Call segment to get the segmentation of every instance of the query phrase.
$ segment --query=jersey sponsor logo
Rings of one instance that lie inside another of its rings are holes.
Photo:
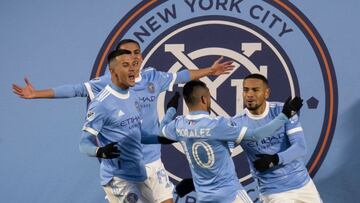
[[[131,129],[135,127],[138,127],[140,125],[141,121],[141,117],[138,115],[134,116],[133,116],[129,118],[127,118],[124,120],[120,121],[120,126],[123,127],[129,127]]]
[[[150,102],[154,102],[156,98],[155,96],[150,96],[148,97],[138,97],[139,101],[143,102],[141,103]]]
[[[269,101],[283,101],[289,96],[301,95],[304,100],[304,106],[300,117],[308,143],[308,154],[306,158],[307,166],[311,175],[315,175],[325,157],[333,136],[336,123],[338,104],[337,82],[331,57],[324,42],[314,26],[301,11],[290,2],[285,0],[240,0],[236,1],[194,0],[155,0],[141,2],[120,20],[108,37],[99,53],[92,72],[92,77],[102,75],[106,68],[106,55],[116,47],[117,42],[124,38],[131,38],[139,41],[143,51],[143,67],[151,66],[166,72],[176,72],[185,68],[194,70],[211,65],[212,61],[224,55],[226,59],[234,60],[235,68],[230,74],[217,77],[206,77],[202,79],[209,87],[212,98],[211,110],[213,115],[231,116],[242,113],[243,106],[242,93],[242,80],[249,73],[259,73],[265,75],[268,79],[272,90]],[[180,146],[175,143],[175,147],[169,146],[163,147],[163,162],[174,180],[179,180],[184,177],[189,177],[189,170],[179,170],[186,161]],[[234,149],[234,159],[238,174],[245,186],[248,182],[249,170],[245,167],[247,163],[240,149]],[[166,94],[160,94],[158,101],[158,108],[161,119],[165,112],[164,104],[171,98]],[[185,115],[188,110],[182,102],[179,107]],[[182,85],[173,87],[175,91],[181,91]]]

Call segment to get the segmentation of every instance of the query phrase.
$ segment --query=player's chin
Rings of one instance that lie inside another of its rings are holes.
[[[257,107],[256,103],[251,102],[247,102],[245,105],[246,108],[250,110],[256,110],[257,108]]]
[[[135,82],[128,82],[128,86],[131,87],[135,86]]]

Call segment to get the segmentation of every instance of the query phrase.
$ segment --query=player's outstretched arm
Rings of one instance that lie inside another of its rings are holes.
[[[234,62],[230,60],[230,61],[221,62],[223,59],[223,57],[218,58],[220,59],[215,60],[211,66],[206,68],[202,68],[198,70],[190,70],[190,80],[196,80],[206,76],[218,76],[224,74],[228,74],[234,69],[235,65],[231,64]]]
[[[282,112],[275,118],[270,122],[267,124],[261,127],[254,129],[248,129],[245,134],[243,139],[251,140],[255,140],[255,141],[263,139],[270,136],[277,130],[285,125],[285,123],[301,109],[303,100],[299,97],[296,97],[292,99],[288,99],[285,103]]]
[[[171,144],[176,142],[178,142],[173,140],[160,136],[162,135],[156,134],[151,134],[145,131],[141,131],[141,143],[144,144]]]
[[[180,96],[179,92],[175,92],[174,96],[170,99],[166,106],[166,111],[165,115],[163,119],[160,123],[160,129],[162,129],[165,125],[169,123],[173,120],[175,115],[177,111],[179,101],[180,97]]]
[[[54,98],[54,91],[51,89],[38,90],[34,88],[27,77],[24,78],[25,84],[24,88],[16,84],[12,84],[12,91],[21,98],[26,99],[48,98]]]
[[[13,92],[23,99],[38,99],[65,98],[82,97],[86,97],[91,93],[88,93],[88,89],[86,87],[85,83],[77,84],[62,85],[60,86],[48,89],[39,90],[35,89],[31,83],[29,82],[28,78],[25,78],[25,85],[26,86],[22,87],[16,84],[13,84],[12,87]],[[90,81],[86,83],[90,83],[92,81]]]
[[[175,108],[174,107],[176,106],[172,106],[166,105],[170,108],[167,111],[165,116],[161,124],[160,132],[157,133],[159,134],[152,134],[148,132],[145,130],[141,129],[141,142],[144,144],[171,144],[178,141],[176,135],[175,124],[175,120],[173,120],[173,118],[176,112]],[[175,99],[174,98],[178,99],[178,95],[175,95],[171,100]]]

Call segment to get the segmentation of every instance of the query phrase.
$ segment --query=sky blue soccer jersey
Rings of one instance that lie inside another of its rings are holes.
[[[177,73],[171,73],[158,71],[153,68],[146,68],[141,71],[140,76],[136,80],[136,84],[132,89],[137,92],[138,98],[137,105],[139,105],[141,114],[143,117],[142,130],[146,131],[150,135],[159,133],[159,125],[157,109],[157,100],[160,93],[169,90],[171,92],[174,84],[185,83],[190,80],[189,70],[184,70]],[[56,98],[64,98],[80,96],[84,97],[88,96],[92,100],[105,86],[111,82],[111,78],[109,74],[105,74],[105,75],[91,80],[83,84],[73,85],[65,85],[55,88],[53,88]],[[160,158],[161,145],[157,144],[147,144],[143,146],[144,160],[146,164],[154,161]]]
[[[304,157],[306,153],[306,145],[302,128],[298,116],[296,115],[269,137],[258,141],[252,140],[244,140],[241,144],[242,147],[247,154],[250,167],[254,175],[258,182],[260,191],[263,194],[269,194],[281,192],[301,187],[307,183],[310,179],[304,163]],[[267,102],[265,112],[260,115],[252,115],[246,108],[243,115],[233,117],[233,120],[237,125],[245,125],[250,128],[254,128],[265,125],[281,113],[283,107],[283,103],[273,102]],[[256,154],[275,154],[277,153],[279,157],[279,165],[262,173],[258,171],[253,167],[252,162],[257,159]]]
[[[97,137],[98,146],[102,147],[113,142],[118,142],[118,147],[121,152],[119,158],[111,159],[102,159],[100,169],[101,184],[105,185],[115,176],[126,180],[139,182],[144,181],[147,177],[143,159],[141,139],[141,117],[135,102],[137,98],[136,92],[129,90],[124,90],[119,88],[112,84],[105,87],[94,99],[89,105],[86,122],[83,127],[83,130]]]
[[[235,199],[237,191],[242,189],[236,174],[234,165],[228,146],[228,141],[233,141],[238,144],[244,139],[258,139],[271,134],[270,131],[275,132],[275,130],[285,123],[287,119],[285,115],[280,116],[272,122],[272,125],[267,125],[255,130],[249,129],[246,126],[234,125],[231,119],[227,119],[223,117],[210,117],[209,113],[204,111],[195,111],[186,116],[179,116],[173,121],[163,127],[161,135],[169,139],[180,141],[182,145],[189,162],[196,189],[198,202],[231,202]]]

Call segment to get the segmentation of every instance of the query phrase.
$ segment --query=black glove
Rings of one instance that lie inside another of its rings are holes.
[[[289,96],[288,98],[284,104],[282,111],[288,118],[290,118],[296,114],[301,108],[303,104],[303,100],[299,97],[298,98],[297,96],[292,99]]]
[[[264,154],[257,154],[256,156],[260,158],[256,160],[253,163],[254,166],[256,170],[260,171],[258,172],[263,172],[277,165],[278,165],[279,159],[278,155],[276,154],[272,155]]]
[[[164,137],[159,137],[158,135],[157,140],[158,138],[158,143],[163,144],[171,144],[176,142],[178,142],[170,139],[168,139]]]
[[[188,178],[184,179],[180,182],[177,184],[175,189],[177,194],[181,197],[183,197],[193,191],[195,191],[195,187],[193,181],[193,179],[191,178]]]
[[[118,142],[113,142],[103,147],[99,147],[96,154],[96,157],[107,159],[111,159],[116,158],[120,156],[120,152],[116,145],[117,143]]]
[[[175,108],[177,111],[178,105],[178,103],[180,96],[179,92],[176,92],[175,94],[170,100],[167,104],[166,109],[169,109],[171,107]]]

